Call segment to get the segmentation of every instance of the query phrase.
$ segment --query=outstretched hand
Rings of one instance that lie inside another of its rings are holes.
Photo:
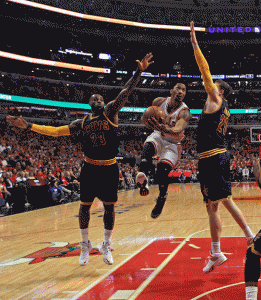
[[[23,119],[21,115],[19,118],[12,116],[7,116],[6,119],[7,123],[13,126],[20,127],[18,128],[26,129],[28,126],[28,122]]]
[[[151,60],[153,56],[151,52],[147,54],[146,55],[141,61],[137,60],[135,61],[138,62],[138,66],[141,71],[145,71],[148,67],[150,65],[154,63],[154,61],[149,61]]]
[[[194,22],[192,20],[190,23],[191,32],[190,35],[191,35],[191,39],[192,45],[194,49],[195,50],[199,48],[198,45],[195,32],[194,26]]]

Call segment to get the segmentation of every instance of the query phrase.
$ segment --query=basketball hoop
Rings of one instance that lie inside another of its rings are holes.
[[[250,133],[251,143],[261,143],[261,126],[258,126],[254,127],[250,127]]]

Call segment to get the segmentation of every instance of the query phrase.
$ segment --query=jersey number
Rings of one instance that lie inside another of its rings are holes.
[[[93,146],[101,146],[106,145],[106,141],[104,136],[104,132],[103,134],[102,132],[97,134],[93,133],[90,136],[90,137],[92,141]]]
[[[227,130],[228,123],[229,119],[223,114],[221,115],[221,119],[217,129],[217,131],[223,134],[224,135],[226,134]]]

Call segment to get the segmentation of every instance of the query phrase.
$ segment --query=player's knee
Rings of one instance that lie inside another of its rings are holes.
[[[217,213],[219,205],[219,202],[210,202],[212,201],[208,199],[208,202],[206,204],[207,211],[209,214],[213,214]]]
[[[251,251],[251,248],[248,248],[246,256],[245,271],[245,282],[258,282],[259,276],[260,278],[260,256],[255,254]]]

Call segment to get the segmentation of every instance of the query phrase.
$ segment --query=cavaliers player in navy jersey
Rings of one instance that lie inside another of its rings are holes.
[[[83,151],[85,156],[80,178],[80,197],[81,201],[79,213],[79,222],[81,233],[81,253],[79,261],[80,265],[85,266],[89,261],[89,254],[92,249],[91,243],[88,237],[88,231],[90,216],[90,209],[95,197],[99,198],[103,202],[104,208],[104,241],[101,246],[100,251],[103,255],[104,262],[109,265],[113,264],[113,258],[109,247],[115,220],[115,215],[114,206],[117,200],[117,193],[119,178],[119,171],[116,162],[116,156],[118,152],[118,144],[116,129],[118,126],[118,114],[120,110],[125,104],[140,79],[141,72],[145,71],[153,62],[151,60],[153,56],[152,53],[148,53],[140,62],[137,59],[138,67],[134,75],[115,99],[107,104],[104,109],[104,100],[102,96],[97,94],[92,95],[89,100],[91,111],[85,118],[77,120],[68,125],[57,127],[37,125],[25,121],[22,117],[16,118],[12,116],[7,116],[7,122],[12,125],[25,129],[34,131],[38,133],[55,137],[70,135],[79,135]]]
[[[245,266],[245,270],[244,274],[245,278],[245,284],[246,300],[257,300],[258,290],[258,281],[260,277],[260,269],[261,247],[261,228],[260,230],[255,237],[252,244],[250,244],[247,250],[246,257]],[[261,174],[260,159],[258,159],[258,161],[254,164],[253,168],[253,172],[257,183],[260,189],[261,187]]]
[[[246,237],[248,245],[253,241],[253,235],[242,213],[232,199],[230,176],[230,158],[226,148],[225,137],[227,129],[228,121],[230,114],[226,98],[232,88],[225,82],[219,79],[214,85],[208,64],[201,51],[197,42],[193,22],[191,22],[191,40],[196,60],[203,78],[205,88],[208,95],[201,116],[198,126],[197,139],[197,150],[199,157],[199,161],[198,166],[201,189],[209,217],[210,230],[212,245],[209,259],[206,265],[203,269],[204,274],[210,272],[216,267],[224,263],[227,259],[225,255],[221,252],[220,245],[220,237],[222,228],[220,217],[218,210],[219,204],[221,201],[225,207],[242,229]]]

